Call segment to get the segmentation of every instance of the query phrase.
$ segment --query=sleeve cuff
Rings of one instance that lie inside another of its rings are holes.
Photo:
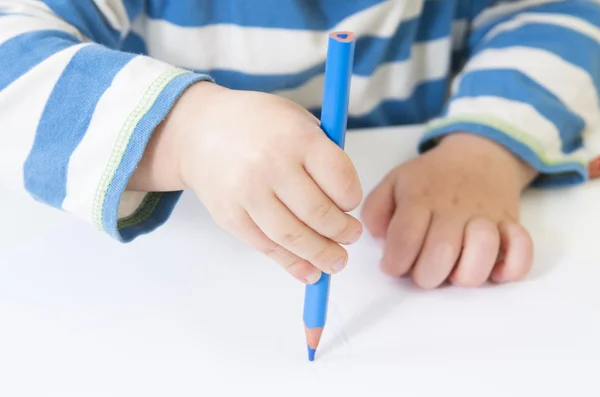
[[[426,133],[419,142],[418,151],[422,153],[436,146],[443,137],[454,132],[467,132],[490,139],[505,147],[515,155],[535,168],[540,173],[531,186],[540,187],[554,187],[575,185],[585,182],[588,178],[587,158],[577,152],[567,155],[560,153],[552,153],[533,137],[502,121],[492,119],[476,118],[452,118],[433,122]]]
[[[198,81],[212,81],[211,77],[178,69],[173,69],[158,76],[149,88],[134,112],[129,118],[135,118],[128,128],[126,123],[113,147],[109,162],[97,188],[92,212],[93,222],[97,229],[124,243],[129,242],[141,235],[149,233],[165,223],[170,216],[182,193],[181,191],[172,192],[140,194],[126,191],[126,187],[142,156],[153,131],[166,116],[177,99],[189,86]],[[124,215],[123,206],[130,206]]]

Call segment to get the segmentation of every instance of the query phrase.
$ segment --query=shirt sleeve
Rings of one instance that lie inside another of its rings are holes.
[[[497,142],[538,170],[540,175],[533,183],[537,186],[555,186],[578,184],[589,178],[587,165],[592,157],[592,148],[600,133],[600,3],[591,1],[504,1],[483,11],[474,18],[467,44],[467,61],[453,83],[448,103],[440,117],[432,121],[419,146],[421,152],[431,149],[444,135],[460,131],[481,135]]]
[[[129,32],[131,22],[143,9],[144,0],[46,0],[42,1],[0,0],[0,127],[0,183],[35,200],[70,213],[120,241],[127,242],[160,226],[169,216],[182,192],[148,193],[126,191],[127,183],[141,158],[151,134],[186,88],[195,82],[212,79],[207,76],[184,70],[146,56],[120,51],[120,46]]]

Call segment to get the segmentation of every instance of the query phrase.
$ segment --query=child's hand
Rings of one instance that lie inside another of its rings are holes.
[[[200,83],[187,90],[153,138],[130,188],[143,185],[145,189],[189,187],[193,189],[219,225],[280,264],[291,274],[303,282],[314,283],[320,278],[320,271],[331,273],[339,272],[346,264],[348,252],[338,244],[350,244],[358,240],[363,230],[360,222],[346,213],[361,204],[362,192],[357,174],[348,156],[322,132],[317,119],[295,103],[269,94],[229,90],[210,83]]]
[[[460,286],[478,286],[490,279],[496,282],[517,281],[527,274],[532,264],[533,244],[527,232],[518,222],[519,195],[535,176],[535,171],[494,142],[471,134],[453,134],[445,138],[437,147],[391,172],[366,200],[362,213],[366,227],[375,237],[385,237],[385,247],[381,265],[386,274],[399,276],[410,273],[417,284],[424,288],[435,288],[447,280]]]

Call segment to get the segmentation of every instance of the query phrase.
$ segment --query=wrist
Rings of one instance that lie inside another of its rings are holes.
[[[140,161],[128,184],[128,189],[135,191],[153,192],[183,190],[187,188],[182,173],[181,160],[190,131],[196,128],[194,121],[198,112],[202,107],[202,100],[219,90],[225,89],[207,81],[202,81],[192,85],[185,90],[162,122],[155,129],[147,145]]]
[[[521,189],[526,188],[537,177],[538,173],[532,166],[515,155],[502,145],[490,139],[481,136],[466,132],[457,132],[448,135],[443,138],[438,146],[440,149],[451,151],[456,156],[472,159],[477,166],[486,167],[490,167],[499,166],[503,172],[510,173],[512,178],[516,181]]]

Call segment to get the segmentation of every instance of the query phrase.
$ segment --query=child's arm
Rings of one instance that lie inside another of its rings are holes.
[[[527,232],[519,223],[519,200],[522,190],[532,183],[548,186],[579,183],[587,179],[587,166],[590,156],[584,145],[600,133],[600,5],[596,1],[551,1],[533,8],[530,1],[511,1],[485,10],[476,18],[467,44],[469,53],[466,65],[456,81],[447,109],[439,120],[433,122],[420,147],[423,155],[393,171],[366,201],[363,210],[365,225],[372,234],[386,239],[382,268],[391,275],[411,274],[417,284],[425,288],[434,288],[446,281],[465,286],[478,286],[489,280],[503,282],[519,280],[527,274],[533,262],[533,245]]]
[[[267,94],[229,90],[213,84],[208,77],[181,70],[156,60],[117,50],[135,14],[141,11],[143,0],[135,2],[107,1],[76,0],[16,1],[0,0],[0,135],[0,181],[43,202],[74,214],[122,241],[128,241],[164,223],[184,187],[193,189],[220,225],[285,268],[292,275],[305,283],[317,282],[322,272],[340,272],[347,260],[347,251],[340,245],[355,242],[363,231],[359,221],[345,213],[357,207],[363,195],[356,171],[347,155],[323,133],[313,115],[292,102]],[[127,217],[127,206],[136,210]]]
[[[191,84],[208,77],[184,71],[162,62],[147,57],[119,51],[119,46],[128,33],[131,21],[142,9],[144,0],[94,2],[90,0],[45,1],[0,0],[0,120],[2,140],[0,147],[0,181],[15,190],[23,192],[46,204],[70,212],[121,241],[128,241],[154,228],[164,221],[179,196],[179,192],[150,194],[125,192],[126,183],[135,168],[154,129],[165,116],[181,93]]]
[[[550,1],[533,8],[528,0],[508,2],[482,11],[474,18],[470,36],[467,43],[467,63],[454,83],[452,95],[442,118],[433,122],[421,145],[422,150],[430,149],[440,137],[456,131],[466,131],[494,140],[528,163],[540,173],[533,184],[551,186],[583,182],[587,177],[587,164],[590,159],[589,143],[600,131],[600,4],[592,1],[579,0],[558,2]]]

